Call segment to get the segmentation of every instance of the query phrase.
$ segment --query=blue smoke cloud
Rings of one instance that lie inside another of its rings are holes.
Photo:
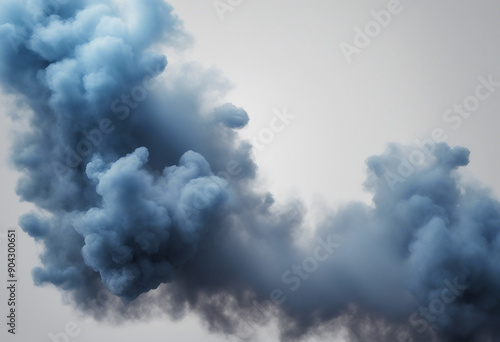
[[[93,208],[74,221],[75,230],[85,238],[82,253],[85,263],[100,275],[102,282],[110,291],[119,296],[131,299],[174,279],[174,267],[179,267],[195,254],[198,244],[206,234],[204,222],[210,219],[210,215],[227,199],[228,195],[224,189],[227,185],[224,180],[213,175],[207,161],[200,155],[191,151],[185,153],[181,158],[178,166],[172,166],[165,169],[160,177],[156,178],[143,169],[148,159],[148,150],[143,147],[110,165],[106,165],[98,156],[87,165],[87,176],[97,184],[96,191],[102,198],[102,207]],[[206,196],[200,199],[196,214],[190,213],[190,206],[197,202],[197,195],[205,192]],[[183,250],[180,255],[172,251],[176,248]]]
[[[329,214],[311,239],[298,247],[304,209],[299,200],[277,205],[270,194],[253,191],[257,169],[251,157],[252,145],[239,139],[236,131],[248,124],[248,114],[236,105],[222,103],[229,83],[215,70],[205,70],[192,62],[173,67],[166,77],[167,57],[153,51],[164,45],[182,50],[192,42],[170,6],[161,0],[131,0],[125,6],[111,1],[75,0],[18,1],[4,0],[0,6],[0,80],[4,92],[16,96],[19,104],[16,115],[30,122],[29,130],[19,135],[13,143],[12,159],[21,176],[16,190],[21,198],[38,206],[45,214],[27,214],[19,219],[23,230],[46,248],[40,257],[42,265],[32,271],[36,285],[52,284],[64,290],[79,308],[100,317],[119,319],[142,319],[151,308],[160,308],[177,319],[191,309],[203,316],[212,330],[237,334],[243,322],[257,324],[266,320],[255,316],[255,312],[278,315],[283,340],[300,339],[306,333],[333,323],[350,328],[351,340],[406,341],[495,341],[498,335],[500,288],[500,205],[487,190],[461,182],[457,169],[469,163],[469,150],[440,144],[434,146],[425,161],[406,177],[398,176],[398,168],[407,154],[407,148],[391,144],[384,154],[369,158],[366,188],[373,193],[373,204],[350,203]]]

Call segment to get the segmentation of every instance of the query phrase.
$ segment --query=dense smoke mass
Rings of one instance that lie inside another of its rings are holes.
[[[251,338],[243,326],[260,326],[267,314],[278,317],[282,340],[300,339],[310,332],[348,327],[351,341],[497,341],[500,306],[500,205],[485,188],[463,182],[457,170],[470,162],[468,149],[440,144],[428,144],[423,161],[403,177],[400,167],[408,155],[408,148],[391,143],[383,154],[368,158],[366,188],[374,196],[371,204],[352,202],[330,212],[307,243],[299,243],[305,210],[299,199],[283,204],[275,203],[272,194],[256,192],[257,168],[252,158],[252,146],[237,134],[250,120],[245,110],[223,100],[229,84],[219,73],[187,62],[170,69],[163,48],[184,49],[192,42],[170,5],[161,0],[116,2],[100,0],[53,1],[3,0],[0,7],[0,80],[3,92],[17,97],[14,120],[27,120],[30,128],[18,134],[12,149],[12,161],[21,174],[16,190],[21,199],[35,204],[41,210],[20,217],[21,228],[44,247],[40,266],[32,271],[36,285],[53,284],[81,310],[97,317],[117,320],[146,319],[158,309],[176,319],[195,310],[214,331]]]

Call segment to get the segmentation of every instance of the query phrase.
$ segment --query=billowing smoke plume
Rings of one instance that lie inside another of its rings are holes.
[[[399,171],[408,150],[392,144],[383,155],[369,158],[366,188],[373,193],[373,204],[351,203],[328,215],[308,243],[298,244],[304,210],[299,201],[279,206],[270,195],[252,191],[256,173],[251,146],[238,138],[236,130],[245,126],[250,118],[242,108],[222,102],[228,84],[215,70],[204,70],[191,62],[168,69],[166,56],[154,51],[183,48],[191,42],[169,5],[160,0],[118,2],[85,0],[3,0],[0,6],[0,75],[3,92],[17,97],[19,106],[13,119],[30,122],[27,131],[19,134],[13,145],[12,159],[22,175],[16,188],[21,199],[34,203],[41,211],[21,217],[21,228],[45,247],[40,266],[32,272],[37,285],[52,284],[60,288],[82,311],[114,319],[141,319],[157,309],[178,319],[191,309],[203,316],[212,330],[251,338],[251,330],[272,314],[278,316],[283,340],[299,339],[311,330],[326,331],[349,327],[351,341],[498,341],[500,310],[500,205],[485,189],[464,185],[455,170],[468,164],[468,150],[440,144],[428,147],[426,161],[403,177]]]

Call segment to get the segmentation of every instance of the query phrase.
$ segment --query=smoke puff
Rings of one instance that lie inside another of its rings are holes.
[[[225,104],[215,109],[213,114],[216,121],[220,122],[230,128],[242,128],[246,126],[249,121],[248,115],[246,111],[231,104]]]
[[[49,228],[44,222],[40,222],[39,218],[35,216],[24,216],[20,218],[19,223],[23,228],[23,229],[27,234],[36,239],[44,237],[49,233]]]
[[[198,242],[203,239],[205,226],[203,222],[210,219],[210,213],[216,210],[228,198],[226,181],[212,175],[208,162],[200,155],[193,152],[188,152],[182,156],[178,166],[167,167],[161,176],[156,178],[143,169],[148,157],[147,148],[139,148],[131,154],[122,158],[111,165],[105,165],[102,159],[96,158],[87,165],[87,176],[97,183],[96,191],[102,198],[102,207],[93,208],[74,221],[75,228],[84,238],[85,242],[82,248],[82,255],[86,264],[99,273],[104,284],[112,293],[128,299],[134,299],[142,293],[157,288],[160,284],[173,280],[175,269],[181,267],[196,251]],[[191,206],[199,200],[199,206],[196,214],[190,213]],[[182,256],[176,255],[170,246],[183,250]]]

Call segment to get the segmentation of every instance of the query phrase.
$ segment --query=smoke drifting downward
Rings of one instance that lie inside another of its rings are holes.
[[[189,63],[168,70],[166,57],[153,51],[165,46],[181,49],[191,42],[169,5],[159,0],[129,1],[126,8],[109,1],[3,1],[0,8],[0,79],[4,91],[17,97],[20,104],[16,120],[29,120],[30,126],[13,144],[12,159],[22,175],[16,188],[21,199],[36,204],[44,214],[29,214],[20,218],[21,228],[45,247],[41,265],[32,272],[37,285],[52,284],[64,290],[80,308],[99,316],[139,320],[145,312],[160,309],[177,319],[190,309],[200,313],[211,329],[237,335],[243,322],[258,324],[251,316],[257,310],[278,315],[283,341],[301,337],[309,331],[326,329],[327,324],[352,328],[350,339],[388,341],[430,340],[443,341],[496,341],[500,309],[500,206],[487,190],[462,184],[455,169],[468,164],[468,149],[434,145],[425,163],[392,189],[386,175],[395,174],[406,149],[392,144],[384,154],[369,158],[366,188],[373,193],[373,204],[350,203],[330,214],[309,242],[298,247],[296,240],[301,231],[303,208],[299,202],[277,205],[270,194],[253,191],[256,172],[249,143],[239,140],[235,130],[245,127],[249,119],[245,110],[222,102],[228,84],[217,72]],[[102,291],[115,296],[103,302]]]

